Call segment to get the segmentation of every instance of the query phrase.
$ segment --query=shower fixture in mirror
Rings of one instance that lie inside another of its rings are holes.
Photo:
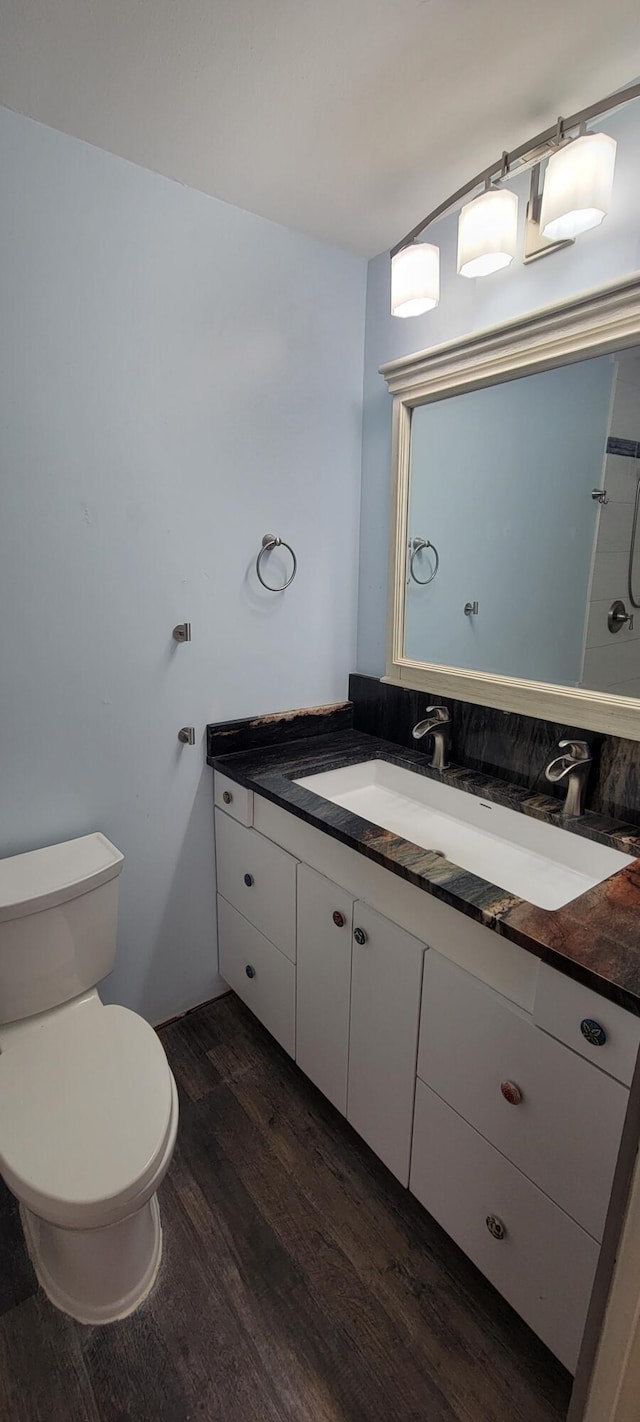
[[[634,277],[507,324],[381,367],[394,398],[393,443],[394,476],[386,681],[640,740],[640,277]]]

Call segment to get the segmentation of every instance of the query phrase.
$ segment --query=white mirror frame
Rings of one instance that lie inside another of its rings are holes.
[[[393,396],[392,453],[392,493],[385,682],[574,726],[640,740],[640,699],[422,662],[404,656],[411,415],[415,407],[456,394],[566,364],[591,355],[602,355],[640,343],[640,273],[619,282],[512,321],[383,365],[380,369]]]

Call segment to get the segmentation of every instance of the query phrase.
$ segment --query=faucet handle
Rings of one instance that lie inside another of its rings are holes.
[[[444,724],[450,721],[450,714],[447,708],[441,705],[433,705],[427,707],[425,713],[426,717],[433,716],[436,721],[442,724]]]
[[[559,750],[567,749],[571,758],[579,762],[588,762],[592,760],[591,751],[591,747],[589,743],[583,740],[578,740],[564,739],[559,741]]]

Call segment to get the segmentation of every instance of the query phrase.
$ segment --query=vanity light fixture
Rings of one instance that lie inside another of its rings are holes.
[[[439,248],[420,240],[428,227],[442,216],[461,207],[458,225],[457,273],[469,277],[484,276],[510,264],[515,254],[517,238],[517,196],[504,185],[522,172],[532,171],[531,195],[526,214],[523,259],[528,262],[547,255],[573,241],[578,235],[600,224],[609,211],[617,142],[604,132],[586,133],[586,125],[640,97],[640,83],[636,83],[574,114],[528,140],[459,188],[391,249],[391,314],[404,317],[422,314],[439,303]],[[541,170],[545,169],[541,194],[539,189]],[[485,191],[472,196],[479,187]]]
[[[600,224],[608,212],[613,183],[616,149],[616,140],[601,132],[583,135],[559,148],[548,160],[543,189],[540,222],[543,236],[553,241],[570,239]]]
[[[412,243],[396,253],[392,258],[392,314],[402,317],[420,315],[438,305],[440,292],[439,247],[425,243]]]
[[[463,206],[458,223],[457,268],[459,274],[469,278],[486,275],[510,264],[516,251],[518,203],[517,195],[509,190],[488,186],[484,193]]]

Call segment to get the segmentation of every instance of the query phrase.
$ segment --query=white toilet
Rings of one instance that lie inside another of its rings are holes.
[[[173,1156],[179,1109],[174,1079],[158,1036],[142,1018],[122,1006],[103,1005],[95,986],[114,966],[118,907],[118,880],[124,857],[102,834],[98,833],[0,861],[0,1174],[18,1199],[29,1252],[41,1285],[54,1305],[84,1323],[106,1323],[128,1315],[150,1291],[160,1266],[162,1240],[156,1191]]]

